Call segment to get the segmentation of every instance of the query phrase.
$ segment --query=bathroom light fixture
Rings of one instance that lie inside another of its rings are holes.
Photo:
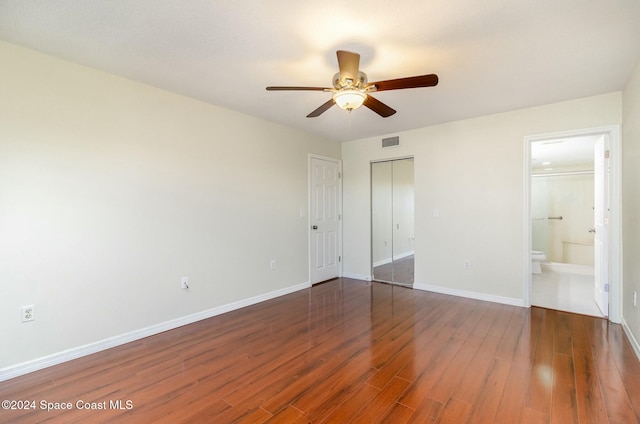
[[[354,89],[344,89],[334,92],[333,99],[340,108],[349,111],[356,109],[362,106],[368,95],[365,92]]]

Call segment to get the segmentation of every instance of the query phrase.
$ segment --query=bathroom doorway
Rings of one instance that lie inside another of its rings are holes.
[[[414,286],[414,158],[405,158],[371,163],[371,194],[372,274],[373,280],[410,287]]]
[[[618,216],[611,216],[611,206],[617,198],[615,177],[612,173],[617,158],[612,158],[617,131],[608,128],[604,130],[590,130],[528,138],[525,146],[528,157],[527,166],[529,231],[526,249],[529,265],[527,272],[529,301],[531,305],[602,317],[609,317],[609,294],[613,291],[616,295],[611,298],[617,300],[617,254],[615,247],[619,240],[617,230]],[[611,312],[618,314],[618,308],[614,305]]]

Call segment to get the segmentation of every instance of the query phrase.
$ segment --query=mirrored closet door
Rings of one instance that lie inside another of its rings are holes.
[[[414,162],[413,158],[371,162],[371,196],[372,248],[372,274],[374,280],[413,287],[414,277]]]

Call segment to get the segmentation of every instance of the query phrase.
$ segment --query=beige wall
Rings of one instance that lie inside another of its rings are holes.
[[[0,353],[0,369],[60,352],[256,296],[288,289],[308,282],[307,182],[309,153],[339,158],[341,153],[337,143],[7,44],[0,43],[0,274],[0,322],[4,343]],[[20,323],[20,306],[35,304],[36,321]],[[179,289],[181,276],[190,276],[191,288],[187,291]],[[269,270],[269,260],[277,260],[277,270]]]
[[[393,135],[399,135],[401,147],[382,149],[379,142],[383,136],[343,143],[344,197],[344,274],[364,278],[370,275],[369,161],[386,158],[415,156],[415,281],[417,287],[439,288],[445,291],[518,304],[523,299],[524,245],[524,136],[594,127],[621,123],[621,92],[598,96],[428,127]],[[465,259],[470,262],[469,270],[463,267]],[[438,211],[440,217],[434,217],[434,210]]]
[[[623,177],[622,181],[623,199],[623,293],[623,322],[635,340],[636,350],[640,339],[640,298],[637,306],[633,307],[633,294],[634,290],[640,296],[640,144],[640,65],[639,63],[623,91]],[[640,355],[640,351],[636,352]]]

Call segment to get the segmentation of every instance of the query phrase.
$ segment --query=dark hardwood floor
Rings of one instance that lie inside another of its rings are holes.
[[[538,308],[526,309],[414,290],[392,285],[339,279],[315,287],[0,383],[0,400],[35,401],[36,410],[0,410],[0,422],[32,423],[36,422],[219,423],[243,422],[294,423],[408,423],[636,423],[640,416],[640,365],[620,326],[602,319]],[[41,402],[71,402],[71,410],[40,410]],[[97,407],[104,405],[104,410],[78,409],[78,400]],[[122,409],[110,409],[120,399]]]

